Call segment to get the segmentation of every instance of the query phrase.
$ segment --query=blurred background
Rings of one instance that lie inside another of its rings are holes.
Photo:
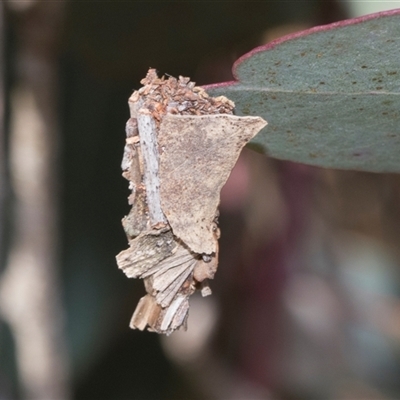
[[[0,3],[0,274],[0,399],[83,399],[161,399],[224,400],[400,399],[400,177],[396,175],[327,170],[270,159],[245,149],[222,193],[221,214],[220,266],[212,285],[213,295],[206,298],[192,297],[188,332],[177,332],[167,338],[127,328],[138,299],[144,294],[143,282],[128,280],[116,266],[115,255],[128,246],[120,221],[129,212],[127,182],[121,176],[120,164],[125,140],[124,126],[129,116],[127,102],[132,91],[137,89],[150,66],[164,74],[189,76],[200,85],[230,80],[232,63],[242,54],[277,37],[318,25],[399,6],[399,2],[305,1],[196,1],[61,1],[9,0]]]

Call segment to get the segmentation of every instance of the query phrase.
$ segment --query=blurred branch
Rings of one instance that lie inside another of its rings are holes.
[[[6,186],[5,175],[5,152],[4,147],[5,125],[5,97],[4,88],[5,68],[4,64],[5,62],[4,53],[5,31],[4,3],[2,1],[0,4],[0,260],[3,259],[3,243],[4,221],[4,203]]]
[[[64,3],[60,1],[40,3],[32,1],[24,8],[16,8],[11,1],[8,5],[19,13],[15,30],[17,43],[16,58],[17,71],[16,85],[12,88],[10,110],[11,115],[10,142],[11,182],[15,195],[12,244],[8,254],[6,269],[0,281],[0,310],[4,318],[10,325],[16,345],[16,356],[24,397],[31,399],[68,399],[67,354],[63,328],[64,323],[56,265],[57,257],[57,181],[58,121],[57,98],[57,48]]]

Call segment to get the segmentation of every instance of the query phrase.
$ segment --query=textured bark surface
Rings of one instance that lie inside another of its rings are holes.
[[[211,98],[186,77],[158,79],[155,70],[149,70],[141,89],[133,94],[129,100],[131,115],[126,127],[127,137],[122,164],[123,176],[130,182],[129,186],[133,193],[127,198],[133,209],[122,221],[130,246],[116,257],[118,265],[128,277],[144,279],[147,295],[140,300],[130,323],[131,328],[169,334],[182,327],[186,330],[189,307],[189,297],[198,288],[204,296],[212,294],[206,280],[214,277],[218,263],[218,206],[220,199],[220,190],[225,183],[244,145],[267,123],[259,117],[237,117],[232,115],[234,104],[225,97]]]

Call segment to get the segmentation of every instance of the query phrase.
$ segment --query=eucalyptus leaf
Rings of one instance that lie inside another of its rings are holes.
[[[399,9],[314,28],[279,39],[256,49],[240,58],[234,65],[233,70],[236,81],[207,86],[207,90],[212,96],[224,95],[235,102],[237,115],[257,115],[268,121],[268,125],[249,143],[272,157],[324,167],[379,172],[400,172],[400,9]]]

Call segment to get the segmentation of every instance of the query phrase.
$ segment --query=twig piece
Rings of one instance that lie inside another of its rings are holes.
[[[152,226],[160,224],[166,224],[166,220],[161,208],[159,188],[160,188],[159,175],[159,159],[157,141],[157,129],[155,121],[148,110],[144,108],[139,110],[137,117],[138,128],[140,136],[140,144],[144,161],[144,171],[143,178],[146,189],[146,194],[149,211],[150,222]]]

